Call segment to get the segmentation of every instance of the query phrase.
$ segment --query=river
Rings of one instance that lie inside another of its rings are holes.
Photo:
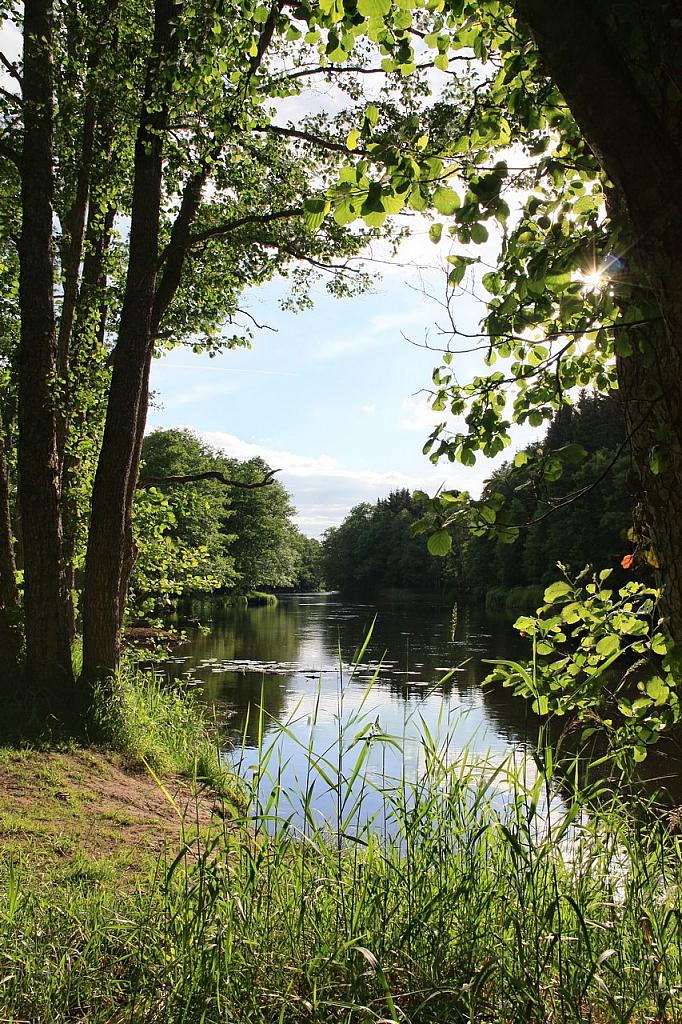
[[[199,690],[203,699],[214,705],[227,739],[226,757],[247,776],[266,761],[270,790],[275,778],[283,793],[296,795],[310,783],[310,750],[326,772],[339,768],[339,750],[354,765],[358,747],[370,733],[374,740],[362,773],[414,779],[423,768],[428,745],[440,749],[443,756],[499,763],[515,751],[521,756],[537,739],[538,723],[526,703],[500,687],[482,687],[491,659],[527,657],[527,643],[514,631],[508,619],[491,617],[478,608],[436,604],[428,601],[404,603],[348,601],[335,594],[302,594],[281,597],[276,605],[228,609],[217,614],[208,633],[197,629],[168,665],[171,674]],[[356,653],[371,629],[371,636],[360,662],[355,665]],[[320,798],[318,811],[329,813],[328,799]]]

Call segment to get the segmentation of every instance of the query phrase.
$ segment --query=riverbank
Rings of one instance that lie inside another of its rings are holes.
[[[121,707],[126,713],[117,753],[94,749],[4,750],[0,753],[0,1020],[37,1024],[225,1024],[613,1024],[676,1021],[682,1018],[682,847],[661,816],[635,814],[635,800],[596,780],[591,794],[543,746],[516,745],[507,755],[480,755],[470,747],[445,745],[423,724],[416,751],[402,747],[403,764],[389,768],[396,739],[378,728],[370,705],[357,707],[348,719],[327,708],[340,749],[317,752],[303,733],[298,738],[299,782],[283,784],[284,766],[269,738],[260,738],[258,760],[245,766],[243,786],[210,783],[217,756],[196,701],[180,687],[164,687],[151,676],[129,673],[122,678]]]
[[[61,750],[1,748],[0,753],[0,858],[4,865],[19,865],[35,880],[51,880],[56,883],[103,881],[125,886],[130,878],[145,875],[165,849],[176,849],[190,831],[195,837],[208,835],[218,807],[215,794],[206,785],[172,773],[156,779],[145,765],[117,752],[90,748],[65,748]]]
[[[385,830],[362,825],[360,809],[330,765],[311,764],[308,789],[298,797],[312,812],[301,831],[289,828],[290,793],[276,795],[258,814],[234,823],[223,810],[206,808],[208,828],[196,830],[197,812],[190,799],[183,825],[155,804],[151,843],[134,878],[121,865],[48,873],[26,855],[4,849],[0,861],[0,1018],[38,1024],[202,1023],[207,1024],[379,1024],[567,1024],[676,1021],[682,1011],[682,850],[661,828],[641,833],[616,802],[595,816],[579,803],[561,806],[551,799],[551,775],[507,765],[445,764],[424,741],[428,770],[414,787],[390,784],[384,788]],[[49,812],[58,818],[61,806],[75,848],[96,834],[101,848],[130,826],[111,818],[111,784],[125,783],[132,806],[153,798],[122,766],[91,752],[54,753],[45,764],[9,759],[34,817],[47,791]],[[343,822],[316,821],[314,783],[324,774],[337,789]],[[54,819],[49,855],[59,857]],[[152,858],[152,844],[163,841],[163,851]],[[44,832],[33,838],[47,850]],[[99,797],[110,802],[97,811]]]

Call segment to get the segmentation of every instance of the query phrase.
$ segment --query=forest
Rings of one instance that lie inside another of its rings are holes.
[[[130,583],[130,612],[139,617],[152,615],[181,597],[207,597],[223,593],[243,595],[256,591],[319,589],[321,585],[319,544],[303,535],[292,522],[293,509],[285,488],[274,479],[266,486],[259,486],[271,469],[258,458],[245,463],[224,457],[186,430],[157,430],[145,436],[142,448],[141,493],[135,504],[133,525],[137,557]],[[225,486],[225,479],[237,481],[240,486]]]
[[[358,505],[338,528],[327,531],[321,546],[324,583],[346,592],[367,593],[394,588],[464,601],[485,600],[488,605],[530,611],[541,602],[543,591],[556,577],[558,562],[577,575],[586,566],[617,569],[619,578],[627,578],[621,566],[634,549],[632,529],[639,497],[626,449],[627,436],[622,407],[617,399],[582,393],[575,405],[564,407],[548,427],[541,442],[520,451],[513,462],[505,462],[485,484],[481,500],[502,489],[507,493],[509,513],[522,528],[514,544],[481,530],[456,529],[448,554],[442,558],[429,552],[428,533],[422,530],[425,496],[399,490],[373,505]],[[568,464],[557,480],[533,468],[533,464],[570,445],[580,457]],[[628,563],[627,575],[649,580],[652,571],[643,553]]]
[[[451,1024],[672,1024],[682,1018],[682,724],[682,402],[682,18],[676,0],[295,0],[0,0],[0,1019],[23,1024],[219,1024]],[[417,470],[405,432],[424,425]],[[269,361],[247,371],[239,359],[264,351]],[[168,368],[186,378],[163,393]],[[440,321],[425,323],[436,289]]]

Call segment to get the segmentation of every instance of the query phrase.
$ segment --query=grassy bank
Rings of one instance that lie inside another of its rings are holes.
[[[234,592],[220,594],[189,596],[178,598],[174,606],[176,611],[185,615],[192,615],[199,618],[209,617],[217,611],[233,608],[246,608],[250,606],[275,606],[278,602],[277,594],[259,591],[251,591],[245,594]]]
[[[395,779],[365,773],[370,749],[399,742],[380,735],[359,715],[338,724],[339,747],[324,756],[310,755],[304,790],[297,796],[278,787],[280,769],[274,748],[263,741],[261,763],[252,773],[251,812],[237,829],[219,813],[201,835],[192,830],[194,812],[189,808],[183,829],[136,888],[113,884],[111,878],[67,878],[48,888],[21,858],[3,856],[0,915],[0,1017],[13,1021],[90,1022],[326,1022],[577,1022],[678,1021],[682,1012],[682,846],[659,825],[641,830],[616,800],[601,792],[598,813],[576,793],[566,775],[560,786],[548,755],[504,762],[475,762],[463,751],[453,760],[425,733],[416,776]],[[334,819],[320,821],[314,809],[325,792],[335,807]]]
[[[134,763],[142,764],[158,775],[175,773],[191,780],[205,783],[218,792],[233,796],[234,776],[227,772],[221,760],[217,737],[207,709],[195,696],[180,685],[164,682],[151,671],[141,671],[131,662],[119,669],[114,685],[115,700],[105,700],[95,714],[99,734],[108,737],[108,746]]]
[[[124,664],[113,683],[115,699],[95,711],[101,746],[87,747],[80,744],[0,746],[0,857],[3,863],[21,864],[28,875],[55,880],[93,878],[116,880],[130,874],[144,874],[168,843],[175,843],[191,826],[196,834],[203,833],[212,820],[216,797],[221,799],[221,811],[230,814],[234,806],[243,807],[243,787],[222,763],[217,738],[205,710],[192,694],[160,682],[152,673],[141,672],[130,663]]]

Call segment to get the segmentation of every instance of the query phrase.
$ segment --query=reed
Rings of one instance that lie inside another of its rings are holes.
[[[410,1022],[414,1024],[678,1021],[682,1013],[682,846],[650,812],[645,828],[612,790],[596,781],[588,793],[578,764],[556,766],[550,746],[496,761],[449,750],[447,721],[438,735],[423,727],[417,771],[405,762],[388,772],[403,738],[382,734],[363,706],[349,713],[339,690],[335,743],[322,754],[288,722],[273,724],[259,711],[259,751],[248,772],[249,812],[240,819],[217,815],[211,835],[168,850],[144,883],[132,890],[96,881],[47,890],[15,864],[3,865],[0,917],[0,1018],[14,1021],[89,1022],[263,1022]],[[298,793],[285,792],[278,729],[298,738],[305,766]]]

